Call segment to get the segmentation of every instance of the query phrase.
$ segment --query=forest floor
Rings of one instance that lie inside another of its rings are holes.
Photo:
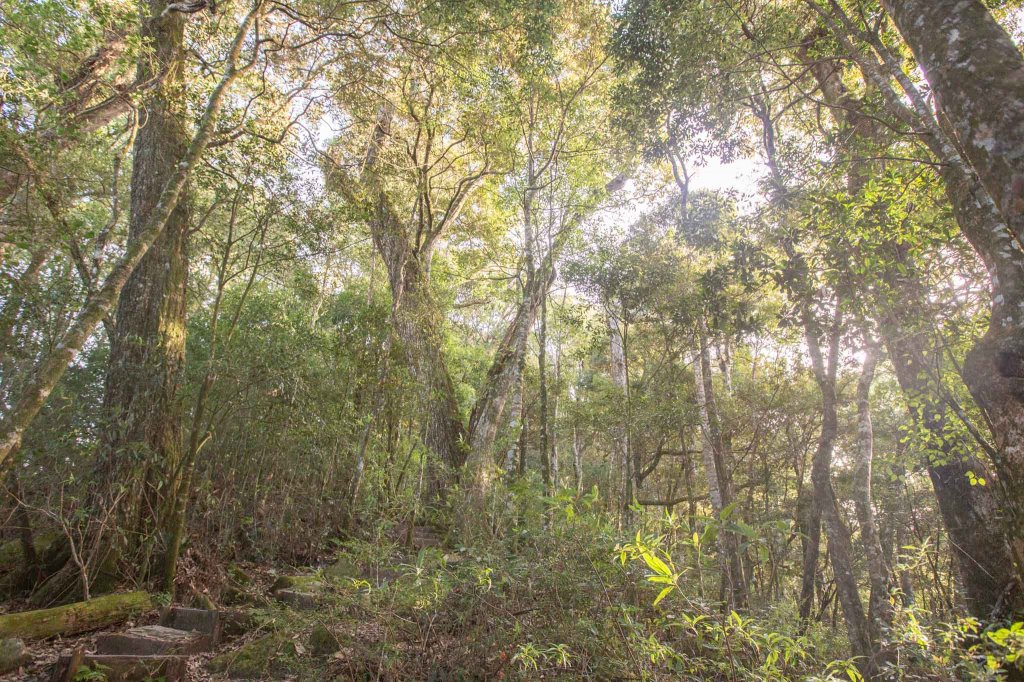
[[[233,616],[234,628],[212,652],[190,657],[188,680],[378,680],[611,679],[631,677],[641,653],[622,621],[654,617],[651,604],[658,591],[636,587],[643,582],[642,572],[613,560],[614,543],[595,545],[574,537],[510,538],[485,550],[446,546],[443,539],[419,530],[404,542],[358,541],[341,546],[332,562],[318,567],[275,567],[246,564],[228,566],[225,580],[214,593],[193,601],[193,605],[212,604]],[[79,647],[92,651],[100,631],[85,636],[44,641],[30,646],[31,663],[0,681],[47,680],[57,658]],[[107,631],[157,622],[156,613]]]
[[[188,680],[361,680],[459,682],[482,680],[738,680],[736,670],[758,671],[754,679],[847,679],[840,669],[820,676],[826,666],[807,652],[826,656],[842,649],[843,632],[823,622],[806,636],[787,630],[797,619],[780,611],[762,611],[741,618],[712,606],[718,591],[697,572],[658,604],[664,585],[652,579],[650,565],[623,550],[619,532],[570,520],[536,532],[519,531],[467,547],[424,528],[399,536],[388,534],[341,543],[315,567],[239,563],[218,567],[219,580],[196,568],[183,576],[193,592],[180,605],[218,610],[226,635],[213,650],[188,658]],[[2,682],[46,681],[58,657],[80,647],[91,653],[101,632],[81,637],[45,641],[31,646],[32,661],[19,672],[0,678]],[[107,633],[156,622],[157,613],[107,629]],[[77,682],[98,682],[105,677],[78,675]]]

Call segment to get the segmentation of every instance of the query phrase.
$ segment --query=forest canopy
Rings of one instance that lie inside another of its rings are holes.
[[[161,679],[1015,680],[1024,676],[1024,7],[1018,0],[145,0],[6,0],[0,3],[0,484],[0,676],[36,680],[59,658],[53,679],[151,679],[152,670],[107,659],[111,631],[165,604],[164,627],[195,606],[219,623],[197,649],[155,649]]]

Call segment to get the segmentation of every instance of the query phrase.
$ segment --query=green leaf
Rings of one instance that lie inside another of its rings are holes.
[[[642,555],[645,562],[650,569],[663,576],[668,576],[672,573],[668,566],[659,558],[650,552],[645,550]]]

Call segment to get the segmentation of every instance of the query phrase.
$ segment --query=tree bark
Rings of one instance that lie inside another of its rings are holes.
[[[961,149],[1019,245],[1024,234],[1024,56],[980,0],[886,0],[883,4],[913,52],[935,94],[937,105]],[[971,392],[989,416],[1000,457],[998,468],[1010,497],[1013,526],[1011,531],[1019,563],[1024,545],[1024,437],[1024,313],[1019,272],[1015,282],[994,282],[993,325],[968,356],[965,368]],[[1004,289],[1016,284],[1012,303]]]
[[[810,622],[814,607],[815,596],[819,582],[817,567],[820,553],[821,531],[821,515],[813,491],[800,495],[797,502],[798,506],[797,515],[800,528],[802,556],[801,565],[801,588],[799,602],[799,615],[804,627]]]
[[[494,466],[492,450],[507,399],[517,386],[521,385],[530,331],[534,326],[542,301],[546,297],[555,273],[546,267],[539,271],[531,269],[528,273],[520,304],[495,353],[484,385],[471,413],[469,423],[469,435],[470,443],[467,466],[470,483],[481,495],[490,487]]]
[[[60,635],[65,637],[110,626],[152,611],[156,607],[153,599],[147,592],[131,592],[104,596],[91,600],[48,609],[7,614],[0,616],[0,637],[16,637],[30,639],[43,639]]]
[[[84,135],[97,131],[132,109],[132,93],[157,85],[163,74],[158,72],[155,79],[139,80],[125,88],[117,88],[114,93],[98,102],[95,97],[104,76],[123,53],[128,43],[124,35],[111,33],[99,47],[79,65],[72,77],[62,85],[59,105],[53,108],[59,115],[56,122],[51,121],[45,129],[33,128],[30,133],[50,159],[41,161],[41,166],[48,169],[60,153],[69,148]],[[0,166],[0,204],[9,200],[23,184],[23,180],[33,175],[32,169],[18,163],[16,158],[9,158],[5,149],[0,155],[4,162]]]
[[[550,440],[550,429],[547,366],[547,295],[541,299],[538,335],[539,422],[540,449],[542,472],[546,496],[553,496],[557,487],[557,466],[552,450]]]
[[[1021,56],[978,0],[891,0],[884,3],[935,89],[941,105],[938,117],[891,52],[872,34],[859,34],[838,4],[833,2],[828,10],[812,2],[812,6],[863,72],[865,79],[882,93],[888,111],[912,129],[940,162],[939,170],[961,231],[984,262],[991,278],[992,311],[989,329],[968,354],[964,364],[965,380],[976,402],[986,412],[996,444],[995,464],[1005,496],[1014,567],[1020,583],[1024,553],[1024,448],[1019,447],[1024,440],[1024,253],[1020,247],[1021,190],[1019,170],[1022,157],[1009,150],[1021,150]],[[857,35],[865,36],[883,64],[853,41]],[[1001,165],[1008,173],[997,179],[993,171]],[[903,93],[896,93],[889,79],[897,80]],[[977,174],[986,174],[985,187]],[[951,126],[954,132],[952,140],[946,130]]]
[[[946,529],[950,536],[968,610],[983,621],[992,618],[995,607],[1002,603],[1007,586],[1015,581],[1012,557],[1000,534],[1001,523],[993,487],[970,486],[968,472],[994,481],[987,468],[960,438],[951,438],[946,425],[948,410],[927,375],[928,340],[925,334],[913,327],[912,319],[924,319],[930,314],[922,308],[926,295],[905,255],[906,248],[893,242],[891,259],[884,259],[882,277],[888,291],[876,299],[877,320],[912,417],[933,435],[942,452],[927,456],[926,463]],[[1000,338],[1005,332],[1001,309],[1020,300],[1023,285],[1021,252],[1006,236],[993,204],[976,200],[981,190],[978,180],[957,164],[946,162],[940,170],[946,192],[961,231],[981,255],[993,277],[993,321],[979,348],[988,347],[990,338]],[[851,132],[851,141],[878,142],[883,130],[874,118],[862,114],[863,102],[848,91],[833,60],[812,61],[809,67],[834,115]],[[991,372],[991,363],[979,362],[985,351],[976,351],[968,356],[968,366],[978,366],[964,376],[975,395],[986,385],[998,384],[998,379],[985,379]],[[891,101],[889,109],[895,115],[918,128],[932,152],[942,159],[943,148],[923,123]],[[867,173],[866,161],[852,161],[849,182],[851,193],[862,189]],[[820,34],[812,34],[801,49],[801,59],[806,60],[808,51]],[[862,68],[869,82],[872,70]],[[907,314],[908,303],[914,312]]]
[[[725,527],[727,519],[723,517],[723,512],[734,504],[730,469],[723,439],[712,377],[712,370],[705,322],[700,319],[696,335],[698,347],[694,363],[695,394],[701,422],[702,452],[712,509],[720,524],[718,535],[719,564],[721,568],[723,585],[730,609],[746,608],[747,603],[747,582],[744,574],[736,535]]]
[[[620,424],[617,420],[612,429],[613,446],[615,454],[614,471],[616,484],[620,493],[619,507],[620,518],[628,522],[633,495],[630,468],[631,457],[628,406]],[[615,318],[611,313],[606,313],[606,322],[609,334],[610,369],[612,381],[621,395],[624,405],[629,406],[629,384],[626,360],[625,340],[622,328],[624,322]]]
[[[169,538],[164,536],[165,512],[177,502],[169,497],[173,475],[183,456],[182,406],[178,396],[184,365],[186,327],[187,236],[190,217],[189,188],[185,185],[163,231],[139,263],[120,294],[105,386],[104,411],[108,420],[101,444],[105,480],[111,485],[107,499],[121,498],[115,529],[127,539],[125,558],[131,558],[135,578],[145,578],[151,556],[137,553],[155,542],[164,550]],[[187,153],[185,97],[183,87],[185,15],[174,11],[165,15],[166,0],[150,0],[148,18],[142,23],[141,38],[152,46],[152,57],[139,59],[137,78],[141,81],[166,73],[160,85],[144,103],[146,122],[134,140],[128,244],[138,240],[160,200],[161,191]]]
[[[577,496],[581,495],[583,491],[583,447],[578,426],[574,424],[572,430],[572,441],[574,486]]]
[[[879,643],[885,630],[892,624],[893,611],[890,595],[891,572],[883,553],[874,513],[872,487],[872,475],[874,444],[870,396],[878,359],[879,349],[873,340],[866,338],[865,358],[857,386],[857,407],[858,419],[857,456],[854,472],[854,499],[868,571],[870,588],[868,616],[872,627],[871,639]]]
[[[1009,550],[1000,532],[1001,523],[998,503],[995,497],[994,480],[986,465],[974,455],[975,447],[949,428],[950,411],[938,395],[938,388],[929,377],[927,359],[930,355],[926,333],[907,324],[906,302],[920,299],[910,298],[907,292],[912,274],[899,281],[894,268],[889,284],[893,287],[893,300],[901,302],[899,310],[884,307],[880,319],[880,329],[898,382],[906,398],[907,409],[912,419],[934,436],[937,451],[925,453],[925,462],[954,555],[967,611],[984,621],[992,620],[1001,604],[1006,607],[1004,596],[1008,586],[1014,583],[1013,564]],[[985,486],[971,485],[969,473],[990,483]]]
[[[907,42],[931,87],[939,108],[951,126],[959,146],[977,173],[982,183],[1018,240],[1024,238],[1024,81],[1024,57],[1015,42],[998,23],[981,0],[883,0],[882,4]],[[1018,355],[1013,358],[1014,369],[1024,371],[1024,358]]]
[[[837,300],[834,319],[826,336],[828,355],[824,356],[821,342],[822,336],[808,302],[804,304],[805,336],[811,359],[812,369],[820,390],[822,402],[822,424],[817,448],[812,463],[813,504],[823,523],[836,584],[837,595],[841,603],[852,655],[858,658],[858,668],[865,677],[871,677],[875,672],[875,654],[869,626],[860,597],[852,560],[853,552],[850,533],[841,516],[831,479],[831,465],[838,427],[836,380],[839,358],[842,314]]]
[[[4,463],[20,444],[26,431],[71,363],[102,320],[108,314],[130,275],[168,223],[191,172],[205,151],[214,132],[214,125],[230,85],[245,68],[238,68],[236,62],[241,52],[244,40],[263,3],[258,1],[256,6],[246,17],[236,36],[226,63],[226,70],[210,97],[199,125],[185,156],[165,185],[155,209],[150,213],[145,227],[128,246],[125,252],[113,266],[102,286],[92,293],[68,330],[49,354],[41,360],[33,376],[12,400],[12,406],[0,423],[0,466]]]

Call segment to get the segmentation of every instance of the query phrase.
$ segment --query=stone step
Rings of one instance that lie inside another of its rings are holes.
[[[312,611],[320,607],[321,598],[316,594],[289,589],[280,589],[274,592],[274,597],[280,602],[294,609],[302,611]]]
[[[443,539],[434,529],[424,526],[414,526],[412,536],[412,545],[414,549],[418,551],[430,547],[439,547],[443,546]]]
[[[223,623],[221,615],[218,611],[204,609],[180,607],[170,607],[162,612],[160,625],[178,630],[199,632],[210,637],[210,645],[214,646],[220,642],[223,630]]]
[[[406,524],[400,524],[395,528],[393,532],[395,540],[400,544],[409,546],[416,551],[420,551],[426,548],[435,547],[443,547],[444,543],[444,538],[437,530],[432,527],[424,525],[416,525],[411,528]]]
[[[213,647],[213,636],[196,631],[185,631],[160,625],[151,625],[133,628],[123,632],[100,635],[96,640],[97,654],[106,655],[150,656],[159,655],[189,655],[207,651]]]
[[[73,682],[83,669],[93,670],[101,673],[107,682],[142,682],[152,680],[161,680],[165,682],[187,682],[187,657],[168,655],[121,655],[85,654],[81,648],[71,654],[61,656],[54,668],[50,678],[50,682]]]

